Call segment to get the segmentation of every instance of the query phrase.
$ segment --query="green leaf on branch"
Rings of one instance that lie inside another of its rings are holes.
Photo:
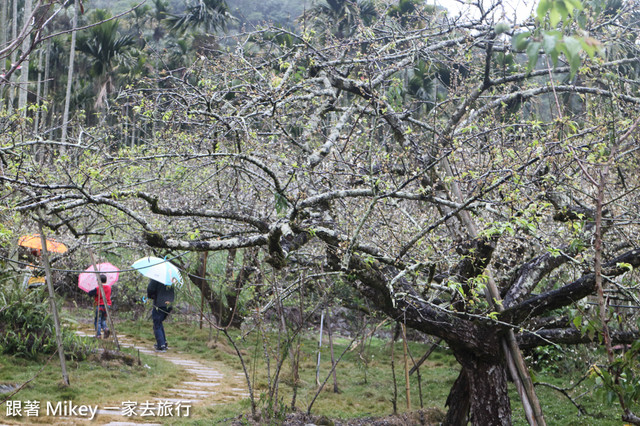
[[[288,201],[284,196],[279,193],[275,193],[274,195],[275,199],[275,207],[277,214],[281,214],[286,211],[289,205]]]
[[[633,267],[631,264],[624,262],[618,262],[616,265],[621,268],[624,268],[630,271],[633,271]]]
[[[549,19],[551,27],[554,28],[557,26],[560,21],[564,19],[561,12],[560,12],[559,8],[555,7],[552,7],[549,13]]]
[[[529,43],[530,42],[529,37],[531,36],[531,32],[526,31],[528,32],[524,32],[516,34],[512,37],[512,45],[516,51],[521,51],[525,49]]]
[[[580,51],[582,50],[582,46],[580,41],[574,37],[568,36],[564,38],[565,52],[569,58],[579,55]]]
[[[573,77],[577,71],[581,64],[581,60],[580,53],[582,50],[582,45],[580,41],[574,37],[565,37],[563,44],[565,55],[566,55],[570,65],[570,75],[573,79]]]
[[[572,322],[576,329],[579,330],[581,329],[582,321],[582,316],[576,316],[573,320]]]
[[[555,50],[556,48],[557,43],[559,40],[559,34],[557,31],[551,32],[552,31],[543,34],[543,48],[545,52],[549,53]]]
[[[546,15],[550,7],[550,0],[540,0],[536,11],[538,19],[542,21]]]
[[[529,59],[528,64],[528,69],[531,70],[534,68],[537,63],[538,59],[539,51],[541,44],[540,42],[531,42],[527,47],[526,52],[528,56]]]

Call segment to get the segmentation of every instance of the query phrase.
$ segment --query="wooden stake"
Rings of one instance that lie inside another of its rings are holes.
[[[57,349],[60,359],[63,381],[66,386],[70,385],[69,377],[67,371],[60,324],[57,308],[55,301],[55,295],[53,287],[50,268],[48,260],[48,252],[46,246],[46,239],[43,232],[42,223],[39,219],[38,224],[41,240],[42,249],[41,252],[42,259],[44,266],[46,279],[49,295],[50,304],[54,321],[55,331],[56,335]]]
[[[320,330],[319,335],[318,350],[317,357],[316,376],[316,380],[318,387],[321,384],[319,379],[320,369],[321,352],[322,342],[323,327],[324,317],[324,309],[321,314]]]
[[[393,396],[392,400],[393,414],[397,414],[397,398],[398,396],[397,383],[395,371],[395,345],[397,330],[397,322],[396,325],[396,329],[392,332],[391,353],[391,363],[393,386]]]
[[[335,358],[334,356],[333,341],[331,327],[331,311],[328,307],[327,314],[327,329],[329,341],[330,352],[332,367],[333,371],[334,393],[339,393],[337,378]]]
[[[200,276],[203,281],[203,287],[206,276],[208,252],[204,251],[202,257],[202,264],[200,274]],[[203,326],[204,310],[204,294],[201,290],[201,301],[200,316],[199,327],[201,330]]]
[[[417,370],[419,370],[419,368],[428,358],[432,353],[438,346],[442,340],[442,339],[438,338],[432,345],[418,362],[410,369],[409,374],[410,375],[411,375]]]
[[[401,323],[403,340],[404,358],[405,385],[406,396],[406,400],[407,410],[410,411],[411,409],[410,386],[409,375],[408,348],[407,347],[406,328],[404,322],[402,325]]]

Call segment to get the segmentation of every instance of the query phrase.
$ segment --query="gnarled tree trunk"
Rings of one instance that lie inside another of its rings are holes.
[[[511,425],[511,409],[507,391],[507,378],[505,362],[502,354],[496,349],[498,355],[494,358],[488,357],[478,357],[472,353],[459,351],[454,353],[462,367],[461,371],[445,403],[450,408],[444,421],[444,425],[461,426],[467,425],[469,421],[474,425]]]

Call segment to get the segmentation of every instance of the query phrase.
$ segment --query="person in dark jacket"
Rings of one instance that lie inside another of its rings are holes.
[[[147,292],[147,297],[153,300],[152,316],[153,324],[153,329],[156,340],[156,345],[153,347],[158,351],[166,351],[168,347],[165,333],[163,325],[163,322],[171,311],[172,309],[175,296],[173,286],[164,284],[151,279],[148,285]]]
[[[105,305],[105,301],[103,301],[102,293],[100,291],[98,286],[87,294],[94,297],[96,309],[95,313],[94,322],[96,333],[96,338],[101,338],[101,329],[104,330],[104,338],[108,338],[110,335],[110,331],[107,326],[107,317]],[[103,285],[104,294],[106,301],[106,305],[110,307],[112,303],[111,298],[111,287],[104,285],[108,278],[102,274],[100,276],[100,280]]]

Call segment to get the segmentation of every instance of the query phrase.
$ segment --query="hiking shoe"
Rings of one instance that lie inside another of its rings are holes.
[[[157,345],[158,344],[154,345],[154,350],[157,352],[166,352],[166,350],[167,350],[165,346],[158,347]]]
[[[97,339],[101,339],[102,338],[101,334],[98,334],[94,337]]]
[[[105,329],[104,336],[105,340],[107,337],[108,339],[111,333],[109,332],[111,331],[107,329],[106,331]]]

